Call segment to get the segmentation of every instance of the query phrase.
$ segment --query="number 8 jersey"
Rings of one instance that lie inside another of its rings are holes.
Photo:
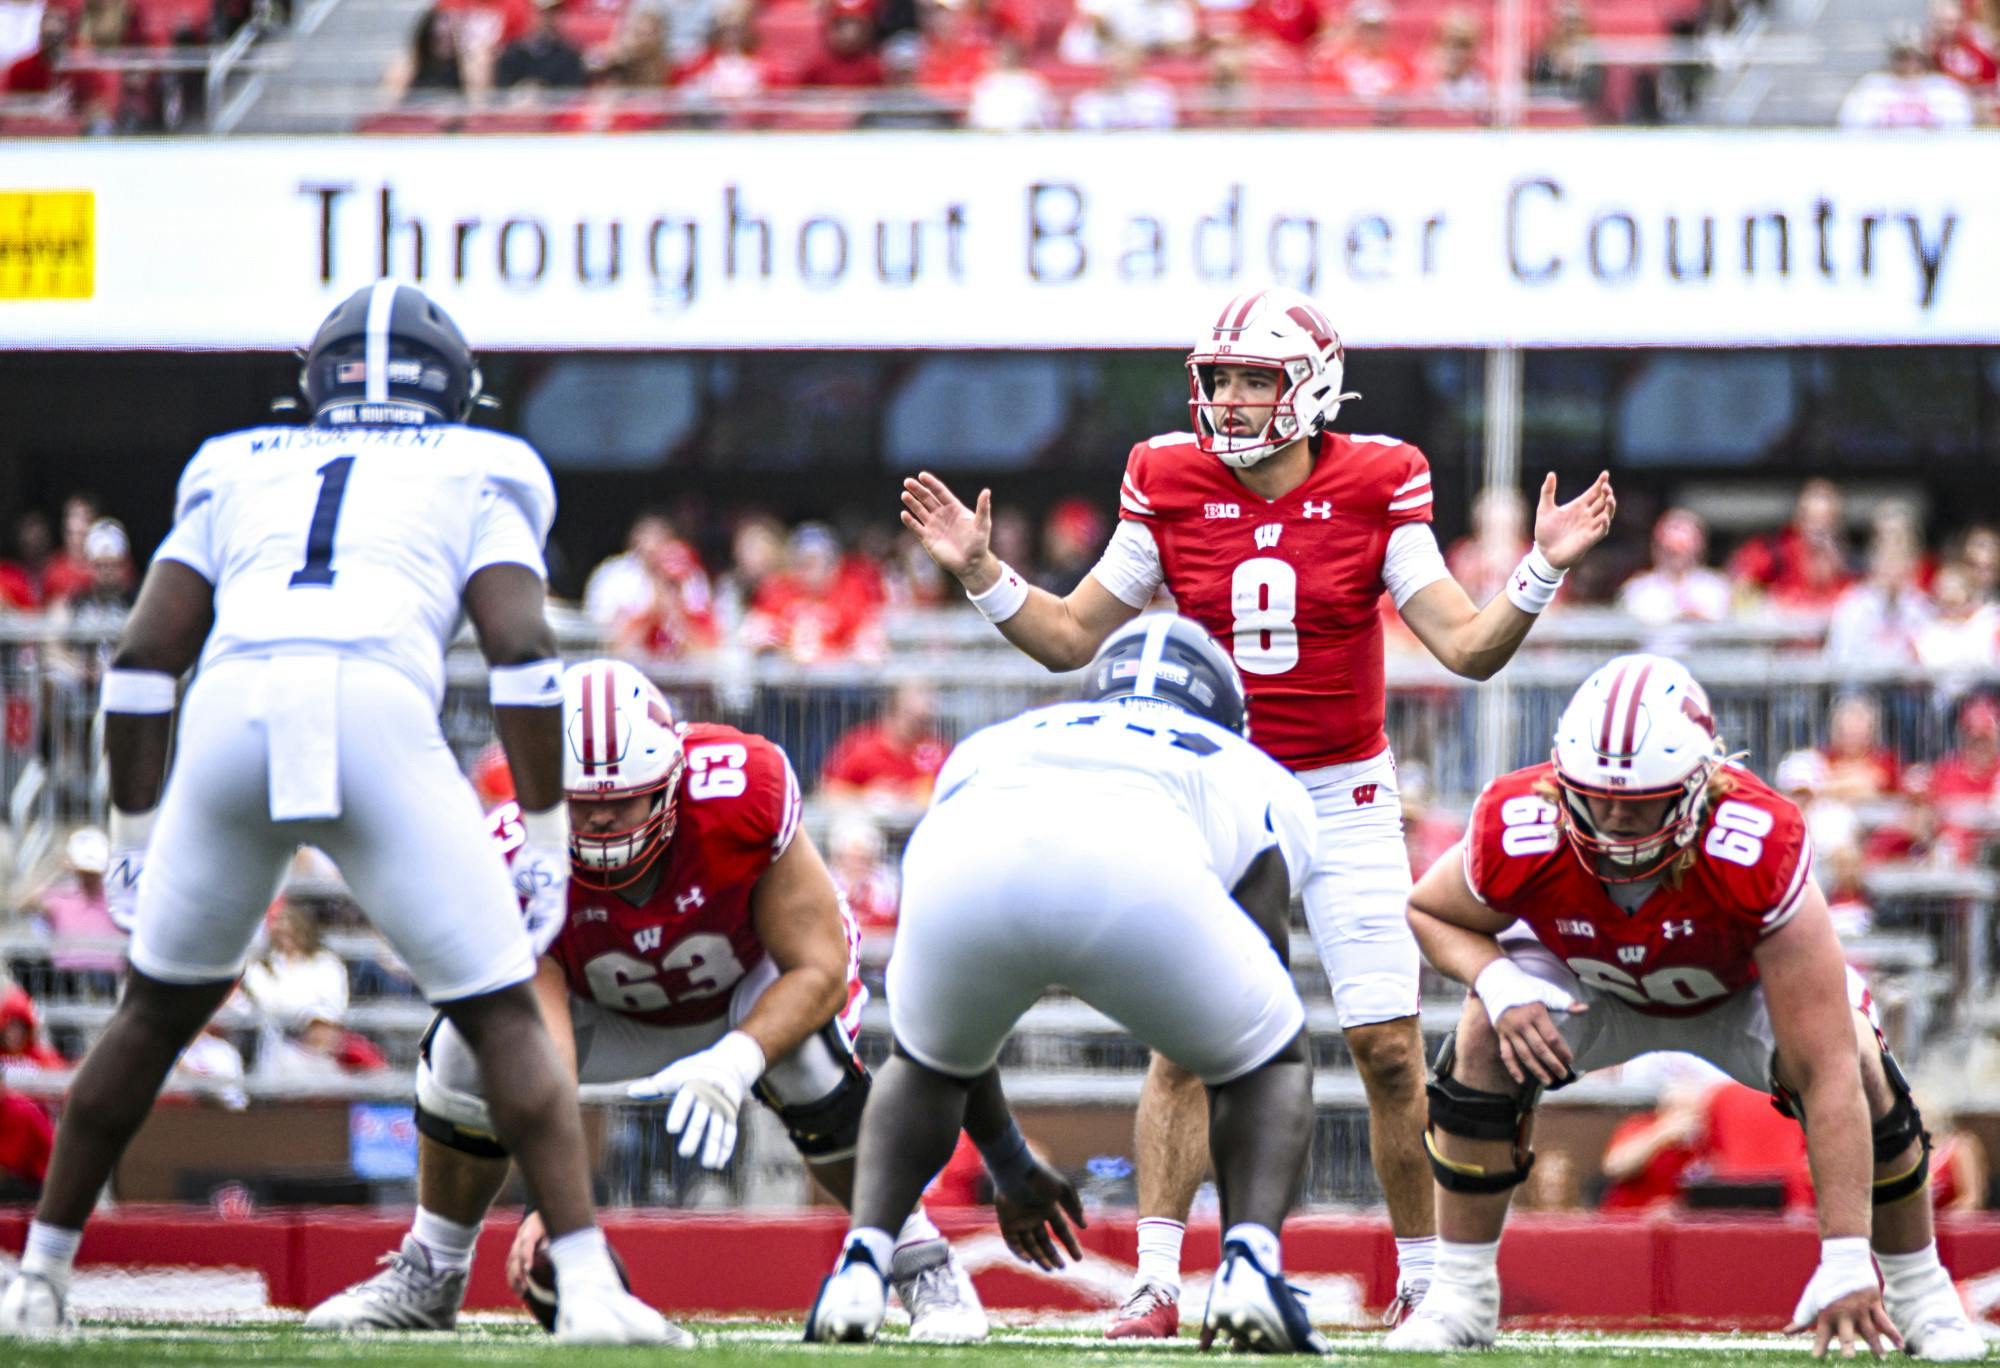
[[[1251,740],[1291,770],[1306,770],[1373,757],[1386,750],[1383,633],[1379,600],[1387,586],[1398,604],[1447,573],[1429,530],[1433,500],[1428,462],[1416,448],[1390,437],[1322,434],[1312,472],[1300,486],[1277,500],[1265,500],[1246,487],[1222,462],[1200,450],[1192,433],[1171,433],[1137,444],[1129,455],[1120,495],[1120,526],[1093,576],[1121,601],[1142,609],[1162,582],[1181,613],[1196,620],[1232,652],[1250,696]]]
[[[1518,918],[1594,992],[1607,994],[1651,1015],[1679,1016],[1697,1013],[1757,982],[1754,947],[1796,914],[1810,882],[1811,848],[1803,816],[1795,805],[1746,770],[1732,764],[1721,771],[1726,791],[1712,796],[1695,839],[1633,912],[1622,910],[1560,829],[1553,801],[1554,765],[1546,763],[1504,775],[1485,788],[1475,806],[1462,847],[1467,885],[1493,911]]]
[[[465,583],[481,569],[496,563],[518,563],[546,578],[542,549],[555,513],[555,494],[547,469],[529,444],[497,432],[442,424],[406,427],[265,427],[228,434],[206,442],[180,476],[174,527],[156,554],[186,564],[214,586],[215,623],[202,654],[204,667],[226,658],[314,654],[359,656],[393,665],[411,677],[437,706],[443,702],[443,652],[459,626]]]

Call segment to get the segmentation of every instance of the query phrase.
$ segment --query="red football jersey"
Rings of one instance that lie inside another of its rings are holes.
[[[728,1012],[731,990],[766,954],[751,925],[750,898],[759,879],[789,845],[798,830],[801,802],[798,782],[784,751],[765,738],[717,724],[694,723],[682,731],[687,763],[678,789],[676,827],[658,885],[644,903],[636,906],[619,894],[570,883],[568,920],[547,953],[560,963],[572,994],[653,1025],[682,1026],[717,1020]],[[516,809],[511,803],[497,812],[496,835],[512,850],[521,844]]]
[[[1488,785],[1475,806],[1463,848],[1466,878],[1472,891],[1496,912],[1518,918],[1590,988],[1621,998],[1641,1012],[1665,1016],[1695,1015],[1757,981],[1753,951],[1760,940],[1796,915],[1810,882],[1811,847],[1803,816],[1795,805],[1745,769],[1732,768],[1733,790],[1711,805],[1692,846],[1697,855],[1677,887],[1663,878],[1641,906],[1629,914],[1616,905],[1556,824],[1556,808],[1536,791],[1553,781],[1553,765],[1546,763],[1508,774]]]
[[[1248,689],[1252,740],[1289,769],[1303,770],[1372,757],[1386,748],[1383,634],[1377,602],[1385,588],[1382,573],[1389,536],[1401,524],[1431,521],[1432,494],[1428,464],[1417,448],[1389,437],[1324,434],[1312,473],[1298,488],[1274,502],[1254,494],[1217,458],[1199,450],[1191,433],[1155,437],[1132,448],[1121,489],[1121,517],[1147,526],[1160,553],[1166,587],[1181,613],[1196,620],[1231,649]]]

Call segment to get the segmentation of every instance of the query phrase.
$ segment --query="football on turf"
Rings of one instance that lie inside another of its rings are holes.
[[[557,1305],[555,1269],[548,1253],[549,1239],[545,1236],[537,1243],[527,1276],[527,1284],[521,1299],[545,1331],[553,1335],[556,1325]],[[631,1286],[626,1267],[615,1249],[610,1249],[611,1257],[621,1281],[629,1293]]]

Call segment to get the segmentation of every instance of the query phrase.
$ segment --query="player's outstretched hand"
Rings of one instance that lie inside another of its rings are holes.
[[[901,520],[939,567],[964,583],[972,572],[986,568],[990,561],[991,491],[983,488],[969,510],[939,478],[925,471],[903,481]],[[992,584],[965,583],[969,591],[978,593]]]
[[[1820,1309],[1810,1322],[1788,1326],[1788,1333],[1801,1333],[1810,1328],[1814,1335],[1814,1358],[1824,1358],[1834,1344],[1838,1343],[1842,1358],[1853,1358],[1862,1343],[1880,1360],[1891,1349],[1900,1349],[1902,1342],[1886,1311],[1879,1289],[1872,1286],[1850,1292]]]
[[[1550,564],[1557,570],[1568,570],[1607,534],[1616,511],[1616,500],[1608,472],[1601,473],[1590,487],[1575,499],[1559,505],[1555,502],[1556,478],[1552,472],[1546,476],[1540,490],[1534,526],[1534,541]]]
[[[1007,1246],[1018,1257],[1049,1272],[1065,1267],[1064,1249],[1072,1260],[1082,1260],[1082,1250],[1069,1222],[1080,1228],[1086,1227],[1081,1202],[1072,1184],[1058,1172],[1037,1160],[1025,1183],[1026,1195],[1011,1197],[995,1193],[996,1217]]]

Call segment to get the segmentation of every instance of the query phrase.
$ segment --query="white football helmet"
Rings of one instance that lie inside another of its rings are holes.
[[[1292,289],[1272,288],[1234,296],[1201,334],[1187,360],[1193,426],[1199,448],[1235,468],[1248,468],[1302,437],[1314,436],[1330,423],[1344,400],[1360,396],[1341,392],[1345,351],[1329,320],[1306,295]],[[1220,364],[1266,367],[1281,372],[1276,405],[1258,432],[1227,433],[1228,410],[1248,405],[1219,403],[1215,398],[1214,370]]]
[[[565,747],[563,782],[568,799],[598,802],[654,794],[648,817],[637,826],[610,833],[588,833],[572,821],[571,850],[574,879],[588,888],[617,889],[636,881],[671,840],[675,826],[677,793],[685,762],[682,742],[666,699],[638,669],[623,661],[599,659],[573,665],[563,674]]]
[[[1553,756],[1565,831],[1588,868],[1608,882],[1631,882],[1658,872],[1695,838],[1704,814],[1710,778],[1725,758],[1705,692],[1681,663],[1659,655],[1633,654],[1616,657],[1589,676],[1564,710],[1556,730]],[[1608,837],[1591,821],[1586,798],[1624,799],[1672,798],[1658,829],[1640,837]]]

